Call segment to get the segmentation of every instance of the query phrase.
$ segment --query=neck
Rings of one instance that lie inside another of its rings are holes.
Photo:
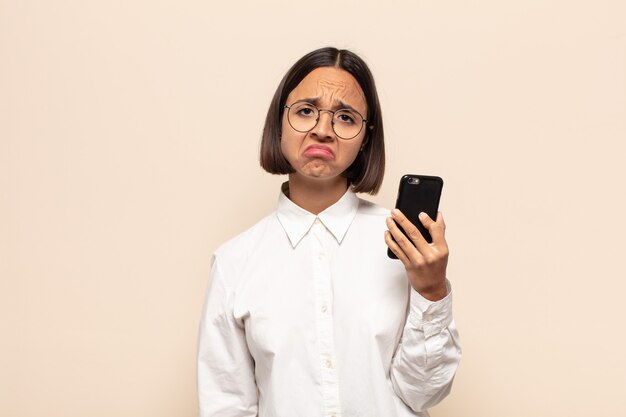
[[[336,178],[331,181],[325,181],[313,180],[290,174],[289,177],[289,199],[302,208],[316,215],[323,211],[338,201],[345,193],[348,187],[347,179],[342,177]]]

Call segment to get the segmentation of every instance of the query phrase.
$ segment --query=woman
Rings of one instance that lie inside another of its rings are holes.
[[[287,72],[276,92],[267,115],[261,146],[261,166],[272,174],[288,174],[288,181],[282,185],[277,211],[217,249],[212,260],[211,276],[200,329],[198,363],[200,417],[252,416],[273,417],[427,416],[427,410],[448,394],[460,356],[460,349],[451,311],[451,296],[445,275],[448,253],[441,213],[435,221],[423,215],[421,220],[434,238],[430,245],[399,211],[389,211],[358,198],[354,192],[377,193],[385,170],[382,118],[374,82],[367,65],[351,51],[323,48],[305,55]],[[396,222],[409,232],[413,244],[399,231]],[[400,261],[387,258],[387,246],[399,257]]]

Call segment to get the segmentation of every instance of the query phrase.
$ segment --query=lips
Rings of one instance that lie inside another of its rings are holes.
[[[328,147],[323,145],[311,145],[305,149],[303,155],[306,157],[326,159],[327,160],[331,160],[335,158],[334,152]]]

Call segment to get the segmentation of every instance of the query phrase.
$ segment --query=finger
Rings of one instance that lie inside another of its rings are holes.
[[[389,248],[397,257],[404,265],[406,268],[410,262],[407,256],[404,252],[398,245],[392,236],[391,232],[387,229],[385,232],[385,242]]]
[[[386,222],[388,228],[391,235],[395,241],[396,245],[403,251],[409,260],[417,257],[421,255],[414,245],[405,235],[400,229],[396,223],[392,218],[387,218]]]
[[[445,241],[444,234],[444,225],[440,222],[436,222],[431,219],[426,213],[422,212],[419,215],[419,219],[430,234],[432,238],[432,244],[436,245],[440,244]],[[441,212],[438,212],[437,219],[442,218]]]
[[[437,219],[436,221],[442,225],[444,233],[445,235],[446,225],[446,224],[444,220],[443,215],[441,211],[438,211],[437,215]]]
[[[398,223],[407,234],[408,238],[412,241],[419,252],[424,253],[424,251],[428,249],[428,243],[414,224],[398,209],[394,209],[392,212],[393,219]]]

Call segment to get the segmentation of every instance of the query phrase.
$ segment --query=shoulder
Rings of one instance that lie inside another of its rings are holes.
[[[382,206],[376,204],[370,201],[359,198],[359,205],[355,219],[355,229],[359,230],[359,234],[365,233],[369,230],[369,233],[380,234],[384,230],[386,230],[386,220],[390,215],[390,210]]]
[[[383,219],[390,216],[390,209],[384,207],[376,204],[370,201],[363,199],[359,197],[359,205],[358,209],[357,214],[368,217],[377,218],[375,219],[383,218]]]
[[[243,232],[228,240],[219,246],[214,252],[214,262],[218,262],[221,267],[228,265],[239,265],[245,262],[254,248],[257,247],[278,224],[276,213],[272,213],[263,218],[255,224]]]

